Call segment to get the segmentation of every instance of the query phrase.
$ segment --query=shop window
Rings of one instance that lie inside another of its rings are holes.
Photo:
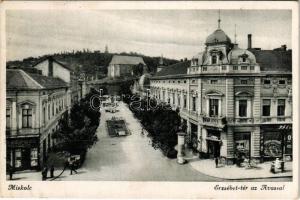
[[[239,117],[247,117],[247,100],[239,100]]]
[[[272,82],[268,79],[266,79],[265,81],[264,79],[264,84],[267,85],[268,85]]]
[[[277,116],[284,116],[285,114],[285,99],[278,99],[277,112]]]
[[[6,128],[10,128],[11,124],[11,110],[10,109],[6,109]]]
[[[272,100],[266,99],[264,99],[263,102],[263,109],[262,107],[263,113],[262,112],[263,116],[270,116],[271,101]]]
[[[217,56],[216,55],[212,55],[212,64],[217,64]]]
[[[219,100],[217,99],[209,99],[209,116],[212,117],[218,116],[219,102]]]
[[[282,155],[282,135],[279,133],[281,132],[265,131],[264,134],[264,153],[264,157],[271,157],[269,158],[281,157]]]
[[[196,111],[196,97],[193,96],[192,99],[192,111]]]
[[[242,158],[249,158],[250,156],[250,136],[251,134],[247,132],[243,132],[241,133],[234,133],[235,148],[236,152],[236,156]]]
[[[187,98],[185,94],[184,97],[184,108],[187,108]]]
[[[38,152],[37,148],[32,148],[31,151],[31,167],[35,167],[38,166]]]
[[[279,84],[282,85],[283,85],[287,82],[284,80],[279,80]]]
[[[32,128],[32,109],[22,109],[22,127],[25,128]]]
[[[15,152],[15,166],[16,168],[20,168],[22,166],[21,162],[22,158],[22,154],[21,149],[16,149]]]

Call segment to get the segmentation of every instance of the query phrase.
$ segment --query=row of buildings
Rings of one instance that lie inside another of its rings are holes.
[[[81,90],[81,86],[73,71],[65,64],[56,60],[51,57],[47,57],[31,67],[11,68],[7,68],[6,75],[6,148],[7,146],[6,156],[7,164],[15,170],[38,169],[45,163],[49,152],[56,142],[52,137],[53,133],[58,129],[58,122],[62,117],[66,117],[66,113],[70,110],[71,106],[82,97]]]
[[[175,109],[179,108],[182,120],[187,126],[186,143],[203,158],[207,158],[219,156],[224,158],[228,164],[232,164],[239,155],[256,160],[261,161],[277,158],[292,159],[292,50],[287,50],[285,45],[277,49],[271,50],[263,50],[259,48],[252,48],[252,41],[251,34],[248,35],[248,49],[243,49],[235,42],[233,43],[229,37],[220,27],[205,40],[205,49],[190,60],[182,62],[169,66],[158,66],[158,71],[150,79],[149,90],[150,96],[160,102],[168,103]]]

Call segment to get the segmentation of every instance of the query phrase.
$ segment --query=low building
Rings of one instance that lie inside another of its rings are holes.
[[[62,79],[50,76],[44,76],[40,71],[31,69],[7,69],[6,74],[6,136],[7,158],[7,163],[16,170],[39,169],[45,162],[49,151],[55,143],[51,136],[58,128],[58,121],[62,116],[63,118],[70,105],[69,99],[67,91],[69,91],[69,85]]]
[[[70,101],[69,105],[73,105],[76,102],[82,98],[78,81],[78,77],[76,76],[75,76],[74,72],[67,64],[62,62],[63,61],[59,61],[51,56],[50,56],[43,59],[33,65],[32,67],[37,69],[41,71],[44,76],[51,77],[55,77],[59,78],[67,83],[69,87],[68,94],[68,101]]]
[[[227,36],[225,32],[219,28],[208,36],[205,43],[206,47],[202,52],[194,56],[191,60],[164,67],[150,78],[150,86],[151,96],[159,101],[168,102],[174,109],[179,108],[182,121],[187,124],[187,130],[186,143],[203,158],[223,157],[229,165],[234,163],[239,153],[248,158],[261,161],[284,157],[287,161],[292,158],[292,52],[283,48],[272,50],[262,50],[251,46],[251,35],[248,36],[249,49],[242,49]]]
[[[110,78],[114,78],[126,76],[130,76],[134,75],[133,72],[135,66],[136,66],[143,68],[140,70],[143,71],[146,66],[146,65],[142,57],[134,56],[128,56],[118,55],[114,55],[112,58],[111,62],[109,63],[108,70],[108,77]]]

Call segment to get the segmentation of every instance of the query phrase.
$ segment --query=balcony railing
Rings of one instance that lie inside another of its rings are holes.
[[[225,118],[223,117],[213,117],[201,116],[200,119],[200,123],[204,125],[211,126],[220,127],[218,128],[223,128],[225,126],[226,122]]]

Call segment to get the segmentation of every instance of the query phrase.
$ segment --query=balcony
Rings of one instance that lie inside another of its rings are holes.
[[[261,119],[261,123],[265,124],[272,123],[280,124],[281,123],[292,123],[292,117],[290,116],[272,116],[274,117],[269,116],[267,117],[263,116]]]
[[[253,118],[235,118],[234,122],[237,124],[253,124],[254,121]]]
[[[224,128],[224,127],[226,123],[226,119],[223,117],[213,117],[201,116],[200,119],[200,123],[203,125],[208,126],[212,126],[220,128]]]

